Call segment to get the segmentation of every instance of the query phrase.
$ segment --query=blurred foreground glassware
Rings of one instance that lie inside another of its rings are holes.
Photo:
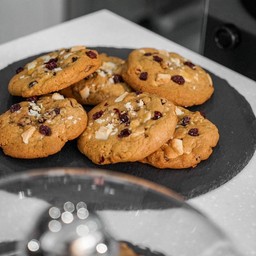
[[[186,256],[190,255],[197,256],[236,256],[241,255],[221,230],[212,223],[209,219],[193,208],[174,192],[161,186],[135,177],[113,172],[94,169],[80,169],[60,168],[58,169],[37,169],[7,177],[0,181],[0,255],[69,256],[90,256],[94,255],[109,256],[133,256],[137,255],[180,256]]]

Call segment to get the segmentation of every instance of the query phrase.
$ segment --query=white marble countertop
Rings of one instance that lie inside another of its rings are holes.
[[[102,10],[64,23],[59,25],[18,39],[4,44],[0,45],[0,69],[16,61],[41,52],[50,51],[57,48],[78,45],[120,47],[134,48],[145,47],[152,47],[177,52],[196,63],[198,63],[220,77],[225,79],[241,94],[245,97],[256,114],[256,82],[208,59],[177,44],[145,29],[117,15],[106,10]],[[189,202],[204,213],[228,234],[228,235],[242,250],[248,256],[256,255],[256,174],[255,170],[256,164],[256,156],[254,155],[244,170],[231,180],[224,185],[210,192],[190,200]]]

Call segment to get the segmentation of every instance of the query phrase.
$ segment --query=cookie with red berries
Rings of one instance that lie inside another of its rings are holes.
[[[67,87],[81,80],[92,73],[101,65],[101,61],[98,55],[97,51],[91,50],[83,46],[75,46],[70,48],[58,50],[39,57],[24,66],[17,69],[16,74],[9,82],[8,89],[11,95],[26,97],[39,96],[58,91]]]
[[[130,93],[126,92],[118,97],[112,97],[102,102],[93,108],[88,114],[88,125],[86,129],[78,139],[78,147],[81,152],[95,163],[101,165],[122,162],[133,162],[144,158],[155,151],[173,135],[177,122],[177,118],[174,104],[163,98],[156,95],[145,93]]]
[[[206,71],[199,66],[194,64],[190,61],[176,53],[150,48],[143,48],[134,50],[130,53],[122,75],[124,79],[134,90],[156,94],[162,97],[164,97],[171,101],[178,106],[188,106],[199,105],[205,102],[212,96],[214,89],[211,77]]]
[[[83,132],[87,125],[87,114],[81,105],[74,99],[68,99],[57,93],[56,93],[40,97],[41,98],[34,97],[22,102],[12,105],[8,111],[0,115],[0,146],[5,154],[17,158],[29,159],[46,157],[60,151],[67,141],[75,139]]]
[[[194,167],[202,161],[208,159],[212,153],[214,148],[217,144],[219,140],[219,135],[218,128],[210,121],[204,117],[199,111],[193,112],[181,107],[176,107],[176,113],[178,117],[178,123],[173,136],[170,140],[163,145],[156,151],[141,161],[144,163],[147,163],[154,166],[158,168],[172,168],[177,169]]]
[[[102,65],[93,73],[77,83],[62,90],[60,93],[68,97],[73,97],[80,103],[86,105],[96,105],[103,101],[112,96],[117,97],[126,92],[131,92],[132,90],[130,86],[123,80],[121,73],[123,66],[125,61],[120,58],[107,55],[103,53],[99,55],[102,61]]]

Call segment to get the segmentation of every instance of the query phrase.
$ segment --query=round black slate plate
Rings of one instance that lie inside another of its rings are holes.
[[[213,97],[202,105],[190,109],[195,110],[199,110],[205,113],[206,117],[214,123],[219,128],[220,136],[220,140],[211,157],[194,168],[183,170],[161,170],[145,164],[139,163],[123,163],[111,165],[97,166],[79,152],[76,146],[76,141],[68,142],[62,150],[62,151],[52,156],[42,159],[25,160],[21,159],[16,159],[6,156],[0,151],[0,176],[4,175],[35,168],[52,167],[90,167],[95,168],[108,169],[133,175],[143,178],[168,187],[181,194],[186,198],[191,198],[203,194],[220,186],[232,178],[242,170],[247,164],[253,155],[256,147],[256,120],[252,110],[249,104],[244,97],[240,94],[224,80],[212,74],[215,90]],[[15,73],[15,71],[18,67],[23,66],[28,62],[33,60],[35,56],[11,64],[0,72],[0,83],[1,87],[0,100],[0,113],[5,112],[12,104],[21,100],[19,97],[13,97],[8,93],[7,86],[10,79]],[[105,52],[110,55],[126,58],[131,49],[105,48],[95,48],[100,52]]]

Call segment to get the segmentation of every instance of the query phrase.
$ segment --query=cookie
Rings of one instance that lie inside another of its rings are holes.
[[[17,74],[10,80],[8,87],[9,93],[15,96],[29,97],[43,95],[53,92],[55,92],[67,87],[81,80],[95,71],[101,64],[101,62],[97,52],[86,48],[83,46],[76,46],[66,49],[61,49],[42,56],[27,64],[23,67],[18,68],[16,71]]]
[[[124,79],[134,90],[156,94],[162,97],[164,97],[171,101],[178,106],[187,106],[200,105],[209,99],[213,93],[214,89],[210,75],[207,72],[197,65],[177,54],[163,50],[159,50],[151,48],[143,48],[134,50],[130,53],[122,75]]]
[[[173,138],[163,145],[155,152],[142,160],[143,163],[147,163],[154,166],[158,168],[173,168],[177,169],[194,167],[202,161],[208,159],[212,153],[214,148],[217,144],[219,140],[219,134],[218,129],[213,123],[208,120],[197,111],[193,112],[181,107],[177,107],[176,111],[178,118],[178,122]]]
[[[172,136],[177,123],[177,117],[175,113],[175,105],[165,99],[155,95],[151,95],[147,93],[130,93],[126,92],[118,97],[112,97],[94,107],[88,114],[88,126],[78,140],[78,146],[79,150],[95,163],[101,165],[122,162],[130,162],[137,161],[152,153],[156,150]]]
[[[125,61],[117,57],[108,56],[105,54],[99,54],[102,61],[102,65],[92,74],[75,84],[69,87],[62,90],[60,93],[68,97],[74,97],[79,103],[87,105],[96,105],[103,101],[112,96],[117,97],[126,92],[131,92],[132,90],[130,86],[124,81],[121,75],[122,68]]]
[[[83,132],[87,125],[87,115],[82,106],[74,99],[68,99],[57,93],[45,96],[38,98],[34,97],[25,101],[12,105],[9,110],[0,116],[0,146],[5,154],[17,158],[23,158],[27,159],[47,157],[60,151],[67,141],[75,139]]]

